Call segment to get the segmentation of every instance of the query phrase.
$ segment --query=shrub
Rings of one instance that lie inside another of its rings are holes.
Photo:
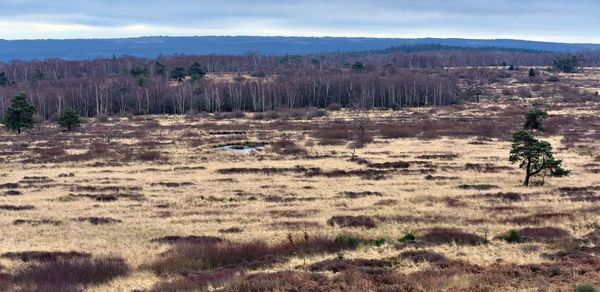
[[[185,237],[179,236],[167,236],[154,239],[150,242],[156,242],[166,244],[178,244],[182,243],[197,244],[215,244],[223,242],[224,240],[218,237],[206,236],[189,236]]]
[[[453,243],[461,245],[477,245],[482,244],[487,242],[487,240],[481,236],[465,232],[458,229],[452,228],[430,228],[427,233],[421,236],[421,239],[426,242],[437,244],[448,244]]]
[[[518,91],[517,95],[523,98],[531,98],[533,97],[532,92],[528,89],[524,88],[520,88]]]
[[[332,111],[338,111],[342,109],[342,106],[338,103],[331,103],[327,106],[327,110]]]
[[[59,125],[66,128],[69,131],[80,126],[81,122],[79,115],[75,110],[70,107],[65,107],[61,113],[60,114],[58,121]]]
[[[461,189],[468,190],[489,190],[499,188],[499,187],[494,185],[484,184],[472,185],[464,184],[457,186]]]
[[[63,260],[69,260],[87,258],[91,258],[91,255],[88,253],[74,252],[58,252],[36,251],[25,251],[23,252],[13,252],[5,253],[0,256],[1,258],[5,258],[13,260],[20,260],[24,262],[36,261],[39,262],[49,262]]]
[[[513,89],[509,88],[503,88],[501,91],[501,93],[505,96],[513,96],[515,95],[515,91]]]
[[[586,283],[582,283],[584,284],[579,284],[574,288],[574,292],[596,292],[598,291],[592,284]]]
[[[138,155],[138,159],[141,161],[149,162],[160,161],[165,160],[165,157],[158,151],[144,151]]]
[[[99,258],[93,259],[83,257],[77,257],[69,259],[61,259],[54,261],[43,262],[30,265],[17,272],[14,278],[16,283],[32,283],[38,285],[47,285],[49,284],[62,286],[96,284],[107,282],[116,277],[125,275],[129,273],[129,268],[123,259],[114,257]]]
[[[294,142],[290,140],[286,139],[273,143],[270,148],[276,153],[280,155],[306,155],[307,153],[306,149],[305,149]]]
[[[308,117],[311,118],[318,118],[327,116],[327,112],[325,110],[317,109],[313,109],[315,110],[311,110],[308,114]]]
[[[390,139],[403,138],[411,138],[416,137],[419,133],[418,129],[415,127],[406,127],[387,125],[383,125],[379,128],[379,132],[382,137]]]
[[[225,268],[246,268],[250,269],[269,266],[287,261],[286,256],[302,254],[307,255],[328,252],[337,252],[342,250],[356,248],[351,243],[322,237],[310,237],[306,235],[301,239],[296,239],[290,235],[288,241],[273,245],[269,245],[261,241],[246,242],[240,243],[227,241],[217,242],[205,241],[201,243],[193,243],[185,242],[179,243],[166,252],[158,259],[151,264],[151,269],[158,274],[169,273],[180,273],[192,271],[202,271]]]
[[[98,114],[95,119],[99,123],[105,123],[109,121],[109,117],[107,115],[103,114]]]
[[[360,242],[361,241],[357,238],[350,235],[338,235],[335,240],[337,242],[341,244],[349,246],[353,248],[357,248],[359,246]]]
[[[402,252],[399,256],[399,258],[409,260],[415,263],[419,263],[426,262],[432,263],[442,261],[447,259],[444,255],[435,252],[424,250],[413,250],[415,251],[410,251]]]
[[[383,260],[369,259],[353,259],[349,260],[343,259],[335,259],[333,260],[326,260],[318,262],[311,264],[308,268],[310,271],[315,272],[329,271],[334,273],[338,273],[343,271],[355,269],[360,269],[387,268],[392,266],[391,262]]]
[[[373,239],[367,239],[361,238],[346,234],[342,234],[337,236],[335,240],[336,242],[341,244],[341,245],[350,247],[354,249],[361,245],[367,245],[380,246],[384,245],[387,241],[388,240],[382,237]]]
[[[31,210],[35,209],[35,207],[31,205],[21,205],[17,206],[13,205],[0,205],[0,210],[13,211],[18,211]]]
[[[374,220],[370,217],[361,215],[362,216],[334,216],[330,218],[327,222],[330,226],[351,227],[364,227],[368,229],[372,229],[378,227]]]
[[[551,82],[559,82],[560,80],[560,78],[559,77],[555,75],[553,75],[549,76],[546,80],[546,81]]]
[[[517,232],[523,240],[531,241],[535,241],[558,240],[571,239],[572,237],[570,233],[567,230],[555,227],[526,227]]]
[[[401,242],[413,241],[417,238],[416,237],[414,233],[409,231],[410,232],[405,233],[403,237],[401,238],[400,239]]]
[[[502,239],[507,242],[510,243],[518,243],[522,242],[522,239],[518,231],[513,229],[514,230],[511,230],[506,234],[502,236]]]

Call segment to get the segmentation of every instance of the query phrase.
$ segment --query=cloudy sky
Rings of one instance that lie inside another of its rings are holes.
[[[600,43],[600,0],[344,0],[163,0],[0,0],[0,39],[91,38],[126,37],[167,35],[178,36],[205,35],[246,35],[406,37],[512,38],[548,41]]]

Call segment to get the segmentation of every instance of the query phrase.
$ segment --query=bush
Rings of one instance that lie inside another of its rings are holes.
[[[591,284],[585,283],[581,284],[579,284],[574,288],[574,292],[595,292],[599,291]]]
[[[94,284],[105,283],[117,277],[129,274],[129,268],[123,259],[113,257],[99,258],[93,259],[82,257],[74,257],[76,258],[64,259],[32,264],[17,272],[14,278],[17,283],[41,285],[53,285],[65,287],[72,286]]]
[[[327,110],[332,111],[338,111],[342,109],[342,106],[338,103],[331,103],[327,106]]]
[[[218,120],[231,119],[241,119],[246,117],[246,116],[245,112],[239,111],[233,111],[231,112],[218,112],[214,114],[214,118]]]
[[[257,241],[240,243],[227,241],[218,242],[206,241],[199,243],[182,242],[177,244],[165,253],[151,265],[151,269],[157,274],[170,273],[181,273],[193,271],[204,271],[225,268],[245,268],[250,269],[269,266],[287,261],[286,256],[302,254],[307,255],[321,253],[329,253],[356,248],[351,242],[334,240],[324,237],[310,237],[306,235],[301,239],[296,239],[290,235],[287,241],[273,245],[269,245],[262,241]]]
[[[165,158],[160,152],[156,151],[144,151],[138,155],[138,159],[142,161],[149,162],[165,160]]]
[[[551,82],[559,82],[560,80],[560,78],[559,77],[555,75],[553,75],[549,76],[546,80],[546,81]]]
[[[465,232],[458,229],[450,228],[430,228],[428,232],[421,237],[423,241],[436,244],[449,244],[453,243],[461,245],[477,245],[482,244],[487,242],[487,240],[481,236]]]
[[[522,242],[522,239],[518,231],[513,229],[514,230],[511,230],[506,234],[502,236],[502,239],[507,242],[510,243],[518,243]]]
[[[270,148],[276,153],[280,155],[306,155],[307,153],[306,149],[298,145],[294,142],[290,140],[286,139],[273,143]]]
[[[415,234],[412,232],[406,232],[402,238],[400,238],[400,240],[401,242],[414,241],[416,238]]]
[[[380,246],[384,245],[387,241],[386,239],[382,237],[373,239],[365,239],[346,234],[341,234],[336,237],[335,241],[340,244],[344,246],[347,246],[353,249],[354,249],[361,245],[365,245]]]
[[[366,216],[333,216],[327,221],[329,225],[333,226],[346,227],[363,227],[368,229],[372,229],[378,227],[374,220],[370,217]]]
[[[505,89],[502,89],[501,93],[505,96],[513,96],[515,95],[515,91],[513,89],[507,88],[503,88]]]
[[[518,96],[522,97],[523,98],[531,98],[533,97],[532,92],[528,89],[524,88],[520,88],[518,91]]]
[[[546,241],[571,239],[572,237],[570,233],[566,230],[561,228],[553,227],[529,227],[521,229],[518,233],[523,240],[530,241]]]
[[[430,263],[439,262],[447,259],[444,255],[435,252],[424,250],[413,250],[415,251],[410,251],[402,252],[399,256],[399,258],[409,260],[415,263],[429,262]]]
[[[338,235],[335,240],[337,242],[341,244],[349,246],[353,248],[357,248],[360,244],[360,240],[357,238],[350,235]]]
[[[98,123],[105,123],[109,121],[109,117],[108,116],[103,114],[100,114],[95,117],[97,118],[95,118]]]
[[[382,137],[390,139],[401,138],[411,138],[416,137],[419,133],[418,129],[415,127],[405,127],[389,125],[383,125],[379,128],[379,132]]]

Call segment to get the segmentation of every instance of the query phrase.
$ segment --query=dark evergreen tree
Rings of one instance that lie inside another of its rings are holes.
[[[12,98],[10,106],[8,107],[4,116],[2,122],[7,128],[20,134],[22,128],[32,128],[34,125],[33,114],[36,108],[28,101],[27,96],[23,91]]]
[[[148,77],[149,73],[149,71],[146,65],[143,67],[134,67],[130,69],[129,73],[135,77]]]
[[[5,72],[0,72],[0,86],[5,86],[9,84],[9,80],[8,77]]]
[[[544,131],[544,129],[542,123],[548,116],[548,114],[546,111],[538,109],[533,109],[524,114],[525,121],[523,126],[525,130],[529,130],[531,132],[534,130]]]
[[[40,69],[36,69],[33,74],[32,76],[32,80],[37,81],[39,81],[45,79],[45,72],[41,71]]]
[[[557,70],[566,73],[573,73],[577,71],[578,60],[576,56],[572,56],[568,57],[562,57],[558,58],[553,61],[553,65],[556,71]]]
[[[58,121],[59,125],[66,128],[69,131],[80,126],[81,122],[79,114],[74,110],[70,107],[66,106],[60,114]]]
[[[181,67],[176,67],[175,69],[171,71],[170,75],[170,79],[173,80],[177,80],[175,81],[182,82],[185,78],[185,69]]]
[[[521,130],[513,133],[513,141],[509,157],[509,161],[512,163],[519,163],[519,168],[525,170],[525,178],[523,184],[525,186],[529,186],[531,177],[539,174],[543,174],[554,177],[558,177],[567,176],[571,171],[561,168],[562,160],[555,160],[553,156],[551,144],[545,141],[538,140],[526,131]]]
[[[361,71],[365,69],[365,67],[363,63],[356,61],[358,62],[356,62],[352,65],[352,69],[355,71]]]
[[[166,66],[160,63],[161,62],[156,62],[155,65],[155,73],[158,75],[165,75],[167,72]]]
[[[201,79],[206,75],[206,71],[204,69],[198,62],[194,62],[190,67],[188,70],[188,74],[192,79],[193,80],[197,80]]]

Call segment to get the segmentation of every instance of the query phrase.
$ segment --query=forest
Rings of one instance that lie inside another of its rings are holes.
[[[254,54],[240,55],[214,55],[196,56],[186,55],[162,56],[152,59],[129,57],[100,58],[95,60],[75,61],[52,59],[41,61],[16,61],[0,64],[0,115],[7,108],[11,97],[21,92],[26,93],[35,107],[40,119],[47,120],[55,119],[64,107],[71,107],[84,117],[121,114],[183,114],[195,112],[247,111],[254,112],[311,107],[324,108],[333,105],[344,107],[392,108],[445,105],[476,99],[485,92],[485,88],[495,76],[509,74],[513,70],[527,70],[533,66],[552,67],[557,59],[573,58],[577,66],[600,66],[600,51],[583,51],[572,54],[516,49],[492,48],[467,48],[436,45],[410,45],[383,50],[358,53],[335,53],[308,55],[271,56]],[[491,67],[493,74],[470,67]]]

